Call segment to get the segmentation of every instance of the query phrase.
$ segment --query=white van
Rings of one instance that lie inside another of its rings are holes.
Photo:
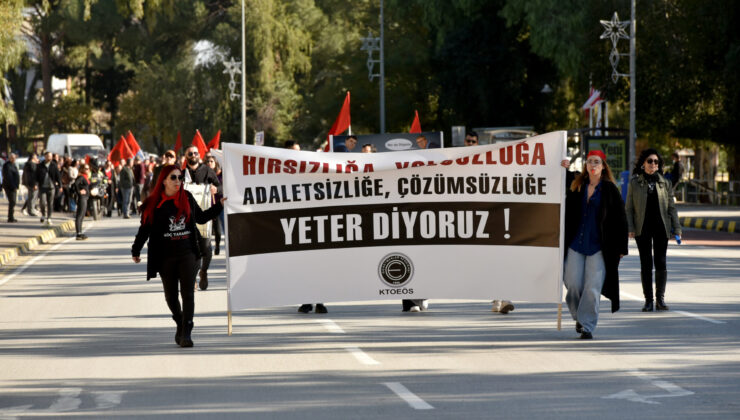
[[[47,144],[46,150],[61,155],[59,156],[67,155],[75,159],[82,159],[89,155],[94,158],[101,158],[107,155],[106,151],[101,140],[97,135],[91,134],[63,133],[65,134],[54,134],[50,135]]]

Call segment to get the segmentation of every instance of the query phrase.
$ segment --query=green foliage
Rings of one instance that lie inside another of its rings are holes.
[[[32,133],[36,133],[43,132],[44,124],[49,124],[53,132],[88,132],[91,124],[92,114],[92,106],[82,103],[81,98],[72,95],[68,95],[57,100],[54,104],[50,104],[39,102],[34,102],[30,107],[28,111],[27,124],[28,131]]]
[[[13,109],[12,104],[8,104],[3,93],[8,83],[4,76],[7,71],[20,62],[25,45],[20,35],[22,20],[21,15],[21,11],[23,4],[21,0],[6,0],[0,3],[0,40],[0,123],[14,123],[16,119],[16,115]]]

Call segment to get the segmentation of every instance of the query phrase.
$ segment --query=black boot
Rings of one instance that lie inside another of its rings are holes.
[[[183,321],[183,329],[182,336],[180,342],[180,347],[193,347],[193,342],[191,338],[191,333],[194,326],[193,321]]]
[[[179,345],[182,336],[183,330],[183,326],[181,317],[179,317],[173,316],[173,319],[176,323],[177,327],[175,337],[175,343]]]
[[[664,297],[665,290],[667,281],[667,271],[656,271],[656,311],[666,311],[670,308],[665,304]]]
[[[652,277],[652,270],[646,272],[641,272],[641,282],[644,296],[645,300],[645,304],[642,309],[643,312],[648,312],[653,311],[653,300]]]

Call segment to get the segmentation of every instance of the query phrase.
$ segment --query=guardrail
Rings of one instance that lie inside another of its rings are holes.
[[[688,179],[681,182],[675,187],[675,193],[678,200],[687,203],[707,203],[719,205],[740,205],[740,181],[725,181]]]

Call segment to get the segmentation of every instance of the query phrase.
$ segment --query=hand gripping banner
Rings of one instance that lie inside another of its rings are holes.
[[[483,146],[381,153],[319,153],[228,143],[223,144],[224,190],[226,196],[227,264],[229,310],[318,302],[416,298],[489,299],[502,296],[512,300],[559,303],[561,299],[564,171],[560,164],[564,154],[566,132],[555,132],[518,141]]]

